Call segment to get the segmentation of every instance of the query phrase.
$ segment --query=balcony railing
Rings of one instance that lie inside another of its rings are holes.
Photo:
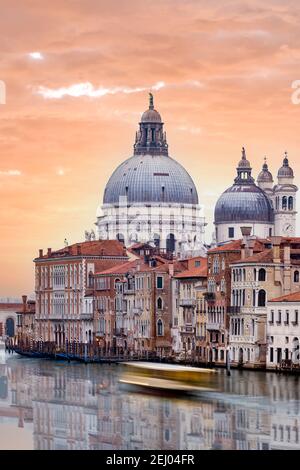
[[[142,309],[140,308],[135,307],[133,308],[132,309],[132,313],[136,315],[140,315],[142,313]]]
[[[206,329],[208,330],[212,330],[217,331],[221,330],[222,326],[221,323],[215,322],[211,322],[206,324]]]
[[[93,314],[92,312],[90,313],[85,312],[80,314],[80,319],[83,320],[92,320],[93,318]]]
[[[180,306],[184,307],[188,307],[195,308],[196,306],[196,301],[195,299],[191,299],[183,298],[182,300],[181,298],[179,302]]]
[[[248,343],[255,344],[256,340],[254,336],[235,335],[230,335],[229,337],[229,341],[231,342],[238,343]]]
[[[190,334],[195,332],[195,328],[191,325],[183,325],[185,326],[181,326],[180,329],[181,333],[188,333]]]

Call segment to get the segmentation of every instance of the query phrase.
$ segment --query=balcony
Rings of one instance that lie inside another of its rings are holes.
[[[132,313],[136,315],[141,315],[142,311],[142,309],[140,308],[135,307],[133,308],[132,309]]]
[[[256,342],[256,340],[254,336],[250,336],[234,335],[230,335],[229,340],[230,343],[246,343],[255,344]]]
[[[211,322],[206,324],[206,330],[213,331],[211,330],[216,331],[220,331],[222,327],[222,324],[220,323],[215,322]]]
[[[179,303],[181,307],[186,307],[195,308],[196,306],[196,301],[195,299],[191,299],[183,298],[184,299],[180,299]]]
[[[88,313],[84,312],[86,313],[81,313],[80,316],[80,320],[93,320],[93,312],[89,313],[91,312]]]
[[[135,292],[135,291],[134,287],[128,288],[129,287],[124,287],[124,294],[134,294]]]
[[[195,328],[191,325],[185,325],[180,327],[180,332],[183,333],[194,334],[195,332]]]

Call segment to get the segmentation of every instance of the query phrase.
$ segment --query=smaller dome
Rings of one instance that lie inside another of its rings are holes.
[[[294,178],[294,174],[293,170],[289,165],[289,161],[287,155],[287,151],[285,154],[285,157],[283,161],[283,166],[279,169],[278,174],[278,178]]]
[[[268,167],[268,165],[265,160],[262,170],[259,174],[257,180],[258,183],[272,183],[274,182],[272,174],[269,170]]]
[[[147,109],[143,114],[141,118],[141,122],[146,123],[161,123],[162,121],[159,112],[154,109]]]

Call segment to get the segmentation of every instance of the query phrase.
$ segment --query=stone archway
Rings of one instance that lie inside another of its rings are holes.
[[[5,327],[5,331],[7,336],[11,338],[14,337],[15,333],[15,323],[13,318],[9,317],[6,320]]]
[[[239,351],[238,361],[239,365],[243,365],[244,361],[244,353],[243,348],[240,348]]]

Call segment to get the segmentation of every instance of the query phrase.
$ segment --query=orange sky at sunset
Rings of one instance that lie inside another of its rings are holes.
[[[140,115],[148,106],[148,91],[154,86],[154,102],[165,123],[170,154],[188,170],[194,180],[209,223],[205,240],[211,241],[213,209],[218,196],[232,183],[237,163],[244,145],[257,177],[266,154],[274,177],[287,150],[296,175],[296,184],[300,185],[300,106],[292,103],[292,82],[300,79],[300,0],[276,1],[162,0],[54,0],[50,2],[34,0],[0,0],[0,78],[7,86],[6,104],[0,104],[0,197],[1,245],[0,296],[16,296],[34,291],[33,260],[40,248],[60,248],[66,237],[70,244],[84,239],[84,231],[92,229],[107,180],[117,165],[130,156]]]

